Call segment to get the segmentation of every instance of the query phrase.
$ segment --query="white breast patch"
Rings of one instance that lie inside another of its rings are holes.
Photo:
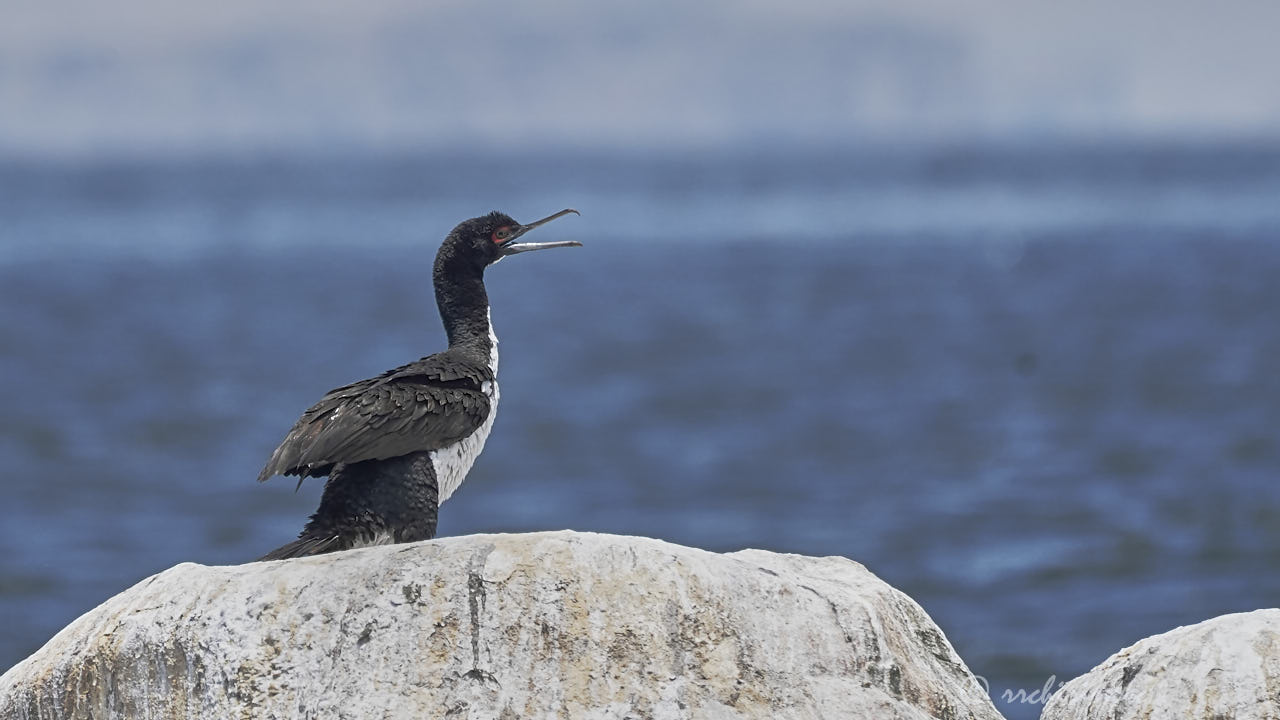
[[[483,383],[481,389],[489,399],[489,412],[482,424],[473,433],[457,443],[431,452],[430,456],[433,464],[438,486],[438,504],[443,504],[462,483],[475,460],[483,449],[494,422],[499,399],[499,389],[496,380],[498,360],[497,339],[490,319],[489,332],[491,347],[489,364],[496,381]]]

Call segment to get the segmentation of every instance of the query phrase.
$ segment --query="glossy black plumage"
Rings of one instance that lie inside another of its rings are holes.
[[[348,549],[358,544],[422,540],[434,537],[442,481],[447,495],[460,483],[484,443],[497,408],[496,340],[489,322],[489,303],[483,280],[484,268],[505,256],[536,249],[579,245],[575,242],[519,243],[515,240],[533,228],[575,210],[567,210],[525,226],[498,212],[462,222],[447,236],[436,256],[432,276],[438,306],[450,348],[371,378],[332,390],[303,414],[271,456],[258,478],[261,482],[277,474],[305,477],[328,476],[321,502],[297,540],[268,553],[262,560],[281,559]]]
[[[324,491],[319,509],[311,517],[298,539],[263,556],[260,560],[277,560],[349,549],[357,544],[394,543],[431,539],[435,533],[438,509],[438,490],[429,452],[418,452],[383,460],[373,460],[350,464],[337,464],[332,470]]]
[[[490,402],[482,390],[482,383],[497,380],[488,367],[461,349],[450,349],[392,370],[381,375],[332,390],[301,416],[272,456],[257,479],[261,482],[276,474],[315,477],[328,475],[335,464],[387,459],[412,453],[439,449],[463,439],[479,427],[490,410]]]

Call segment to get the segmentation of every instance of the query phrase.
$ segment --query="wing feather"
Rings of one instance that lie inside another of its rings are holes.
[[[483,383],[495,381],[490,367],[446,351],[392,370],[377,377],[336,388],[303,413],[267,463],[259,477],[261,482],[276,474],[310,476],[327,475],[335,464],[394,457],[410,453],[439,449],[467,437],[481,425],[491,408]]]

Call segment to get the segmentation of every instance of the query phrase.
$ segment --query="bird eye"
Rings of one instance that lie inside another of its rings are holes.
[[[508,227],[502,227],[493,232],[493,242],[498,243],[510,237],[511,233],[511,229]]]

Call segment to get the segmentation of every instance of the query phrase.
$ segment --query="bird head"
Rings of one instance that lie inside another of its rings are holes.
[[[482,267],[493,264],[507,256],[529,251],[551,248],[581,246],[579,241],[528,242],[519,240],[526,232],[570,213],[578,214],[576,210],[566,209],[529,224],[519,223],[506,214],[497,211],[462,222],[451,232],[442,249],[478,262]]]

